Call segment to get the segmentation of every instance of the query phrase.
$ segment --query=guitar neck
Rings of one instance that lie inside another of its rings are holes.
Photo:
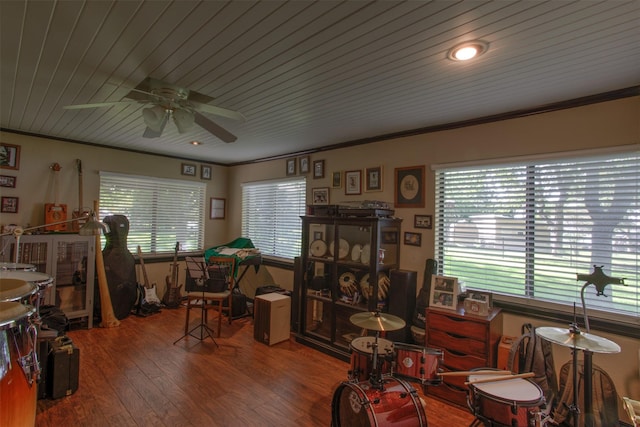
[[[150,288],[150,285],[147,274],[146,269],[142,255],[141,247],[139,246],[138,245],[137,250],[139,259],[143,274],[145,288]]]

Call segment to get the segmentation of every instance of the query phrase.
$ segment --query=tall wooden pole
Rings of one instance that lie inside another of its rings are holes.
[[[101,304],[101,320],[100,327],[107,328],[120,326],[120,322],[116,317],[114,313],[109,290],[104,263],[100,235],[97,235],[95,248],[96,252],[96,270],[98,281]],[[99,202],[94,200],[93,208],[96,216],[99,220]]]

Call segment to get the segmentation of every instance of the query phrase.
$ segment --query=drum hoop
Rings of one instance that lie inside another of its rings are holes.
[[[533,407],[541,405],[545,400],[544,394],[541,388],[535,383],[527,379],[521,379],[524,381],[532,385],[536,388],[540,395],[537,399],[527,400],[520,400],[510,399],[500,396],[495,395],[487,392],[479,388],[471,382],[469,385],[469,389],[475,394],[483,396],[492,401],[512,406]]]
[[[350,348],[360,354],[372,354],[373,350],[367,352],[362,350],[355,347],[354,343],[363,342],[375,342],[376,337],[366,336],[361,337],[357,337],[350,341]],[[379,353],[388,349],[393,352],[394,343],[386,339],[382,338],[378,338],[378,347]]]
[[[419,353],[431,355],[442,356],[443,354],[443,350],[415,345],[398,342],[394,342],[394,349],[403,350],[413,350]]]
[[[2,280],[9,280],[13,282],[21,282],[20,286],[0,291],[0,301],[16,301],[30,296],[34,294],[38,291],[38,286],[35,284],[26,280],[10,278],[5,278]],[[1,295],[3,292],[9,294],[6,296]]]
[[[0,273],[0,279],[15,279],[38,284],[47,284],[53,283],[54,279],[53,277],[45,273],[31,271],[15,270],[7,270]]]
[[[34,306],[23,304],[16,302],[12,302],[4,301],[0,303],[0,311],[6,312],[10,310],[13,310],[17,311],[17,314],[9,318],[4,319],[0,319],[0,329],[4,330],[7,329],[13,328],[18,324],[16,323],[24,318],[32,316],[35,313],[36,309]]]

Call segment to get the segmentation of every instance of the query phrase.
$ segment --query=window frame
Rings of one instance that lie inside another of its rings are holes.
[[[253,244],[260,249],[262,256],[291,261],[301,253],[302,230],[302,221],[300,217],[306,213],[306,203],[307,181],[305,176],[297,176],[278,179],[247,182],[241,184],[242,191],[241,226],[242,236],[251,239]],[[292,202],[286,195],[287,187],[293,192],[300,191]],[[257,192],[264,192],[263,205],[259,205]],[[264,230],[266,226],[270,230],[260,237],[255,230]],[[265,209],[272,214],[273,220],[269,218],[260,209]]]
[[[108,215],[125,215],[129,222],[127,245],[129,251],[135,254],[138,244],[144,254],[155,255],[174,254],[176,242],[180,243],[180,252],[201,252],[204,248],[206,200],[206,184],[198,181],[169,179],[149,176],[100,171],[99,176],[100,198],[99,217],[103,218]]]
[[[451,206],[451,200],[445,202],[442,192],[442,175],[445,171],[499,168],[509,166],[513,167],[534,164],[575,161],[580,162],[591,157],[612,156],[623,156],[628,155],[638,161],[638,145],[599,150],[586,150],[574,152],[558,153],[551,155],[533,156],[514,158],[486,160],[475,162],[454,163],[437,165],[432,165],[436,177],[435,206],[435,258],[439,261],[438,274],[457,275],[444,265],[443,248],[451,247],[454,239],[447,235],[446,229],[450,224],[446,218],[447,212],[451,213],[452,209],[447,210],[446,202]],[[525,313],[550,320],[575,321],[574,308],[559,300],[555,301],[535,298],[527,288],[527,294],[523,296],[510,295],[486,289],[494,293],[496,305],[510,309],[520,314]],[[591,326],[598,325],[605,330],[614,330],[620,334],[621,323],[626,324],[624,328],[629,335],[638,337],[637,325],[640,325],[640,310],[638,306],[639,290],[635,287],[635,304],[632,300],[631,306],[635,308],[635,312],[622,312],[594,307],[587,302],[586,306]],[[633,212],[637,211],[637,195],[640,178],[640,172],[636,172],[634,194],[636,194],[635,205],[631,201],[627,210],[627,215],[636,216]],[[592,284],[583,289],[587,299],[596,295],[596,289]],[[578,300],[578,323],[583,324],[582,306]],[[589,271],[576,271],[576,273],[592,273],[590,268]],[[610,273],[609,266],[605,266],[605,272]],[[611,294],[611,287],[607,286],[607,293]],[[639,265],[636,257],[635,266]]]

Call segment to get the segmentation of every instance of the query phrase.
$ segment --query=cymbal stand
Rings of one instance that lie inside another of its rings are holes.
[[[373,387],[377,388],[382,390],[383,386],[383,383],[378,365],[378,345],[379,331],[376,331],[374,343],[372,345],[373,349],[372,353],[373,360],[372,358],[373,367],[372,372],[370,376],[370,381]]]
[[[568,406],[569,411],[572,415],[573,425],[575,427],[579,427],[579,420],[580,410],[578,406],[579,395],[578,384],[578,350],[575,346],[571,348],[572,355],[573,369],[573,374],[572,378],[573,384],[573,389],[572,404]],[[580,330],[575,322],[570,325],[570,329],[571,333],[576,334],[580,334]],[[575,315],[575,306],[574,308],[574,317]],[[586,390],[585,395],[586,397]]]

